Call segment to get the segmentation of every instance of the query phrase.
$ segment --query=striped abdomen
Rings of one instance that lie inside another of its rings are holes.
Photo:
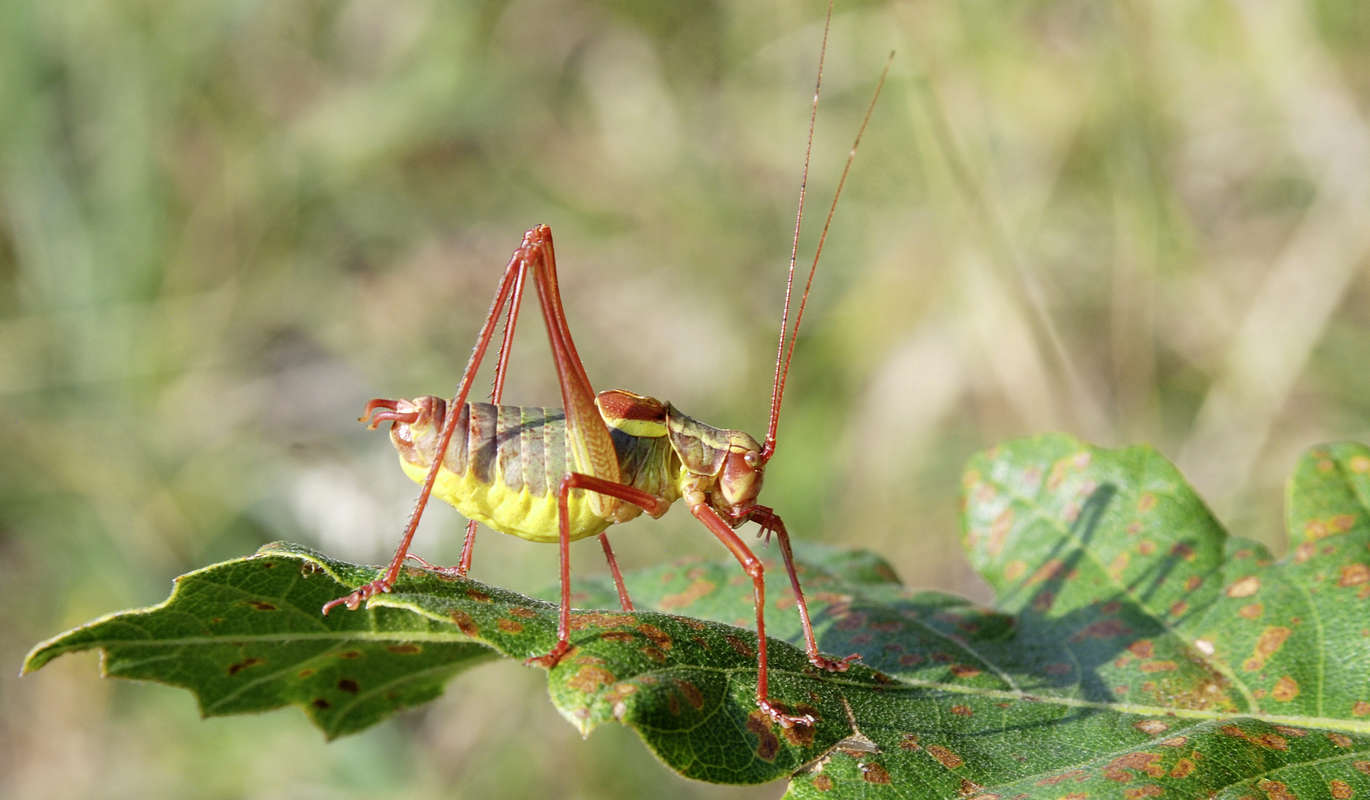
[[[455,507],[460,513],[502,532],[533,541],[554,542],[558,540],[557,491],[564,475],[575,470],[563,409],[468,403],[462,408],[432,494]],[[620,480],[661,496],[672,491],[661,483],[669,483],[671,450],[665,438],[632,436],[611,428],[621,470]],[[394,425],[391,434],[406,475],[422,483],[433,460],[442,422],[440,414],[436,420]],[[571,540],[598,534],[611,523],[594,513],[583,491],[575,490],[568,497]]]

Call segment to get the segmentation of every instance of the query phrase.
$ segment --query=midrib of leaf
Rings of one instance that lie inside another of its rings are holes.
[[[1199,721],[1214,721],[1248,718],[1273,724],[1370,734],[1370,719],[1358,721],[1302,715],[1282,715],[1254,712],[1209,711],[1196,709],[1120,702],[1094,701],[1055,695],[1038,695],[1018,690],[1002,690],[909,678],[898,678],[898,684],[882,687],[882,694],[892,694],[931,690],[995,700],[1006,700],[1079,709],[1099,710],[1149,717],[1188,719]],[[730,679],[737,674],[750,677],[756,673],[751,667],[720,667],[711,665],[676,662],[668,669],[643,671],[638,675],[659,675],[682,669],[724,675]],[[442,616],[415,604],[393,600],[387,597],[374,599],[371,605],[407,610],[433,620],[447,622]],[[848,679],[839,673],[830,673],[824,677],[824,684],[835,688],[868,691],[871,684]],[[805,677],[804,673],[773,666],[770,674]]]

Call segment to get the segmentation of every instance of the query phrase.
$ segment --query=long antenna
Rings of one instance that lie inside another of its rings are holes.
[[[785,377],[782,373],[782,364],[785,347],[795,268],[806,198],[807,185],[824,65],[833,9],[833,0],[829,0],[827,8],[810,116],[806,146],[801,176],[791,253],[789,260],[784,303],[779,329],[779,336],[771,402],[770,422],[761,457],[763,463],[769,460],[775,448],[775,436]]]
[[[804,205],[817,109],[821,85],[823,64],[827,44],[832,11],[832,0],[830,0],[820,56],[799,195],[799,201],[786,286],[784,309],[782,314],[771,405],[770,424],[761,455],[762,462],[768,461],[775,451],[780,408],[797,337],[814,277],[837,205],[854,161],[860,142],[869,122],[893,61],[894,52],[890,53],[859,128],[840,177],[818,241],[799,306],[796,311],[793,331],[789,333],[787,346],[787,327]]]

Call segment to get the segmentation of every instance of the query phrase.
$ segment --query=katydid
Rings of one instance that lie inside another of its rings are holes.
[[[460,563],[447,571],[463,576],[469,568],[476,521],[530,541],[559,543],[561,593],[557,643],[550,652],[528,658],[527,663],[553,668],[570,648],[569,542],[598,534],[624,610],[633,608],[604,530],[643,513],[660,518],[677,499],[730,551],[753,582],[757,635],[757,706],[781,726],[813,725],[812,716],[788,714],[770,701],[764,613],[765,587],[763,564],[734,530],[750,520],[759,524],[759,536],[777,538],[799,611],[809,662],[827,671],[845,671],[857,655],[836,659],[819,652],[784,522],[772,508],[756,503],[765,466],[775,453],[781,401],[800,323],[833,213],[889,68],[882,73],[841,175],[790,330],[790,304],[831,8],[830,4],[818,66],[775,365],[769,427],[763,444],[741,431],[715,428],[685,415],[669,403],[621,390],[594,393],[569,331],[559,291],[551,230],[543,224],[528,230],[507,265],[453,401],[427,395],[413,400],[372,399],[361,419],[373,428],[386,420],[404,471],[422,487],[392,561],[381,577],[322,607],[325,614],[341,604],[353,610],[370,597],[392,590],[430,495],[450,503],[470,520]],[[499,405],[523,288],[530,273],[548,334],[563,402],[562,410]],[[467,403],[471,386],[502,314],[506,319],[490,403]]]

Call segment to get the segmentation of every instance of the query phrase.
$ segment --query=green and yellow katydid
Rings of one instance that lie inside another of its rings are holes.
[[[790,331],[789,312],[827,32],[825,26],[806,149],[775,367],[768,433],[763,445],[745,432],[712,427],[683,414],[671,404],[622,390],[594,393],[569,331],[560,297],[551,231],[543,224],[528,231],[510,259],[452,402],[429,395],[412,400],[371,400],[362,418],[372,427],[391,420],[391,438],[406,473],[422,486],[393,559],[381,577],[323,606],[324,614],[341,604],[355,610],[364,600],[392,589],[430,495],[446,501],[471,520],[459,565],[449,570],[463,576],[469,568],[476,521],[530,541],[557,542],[560,547],[561,602],[557,645],[548,653],[527,659],[551,669],[570,648],[569,542],[598,534],[625,611],[633,609],[604,530],[644,512],[660,518],[678,498],[726,546],[753,582],[758,646],[757,706],[783,727],[814,722],[810,717],[787,714],[770,702],[764,614],[765,583],[762,564],[734,530],[749,520],[758,523],[761,536],[776,535],[796,600],[810,662],[828,671],[845,671],[855,655],[836,660],[819,652],[794,563],[788,533],[778,513],[756,502],[765,466],[775,452],[780,409],[791,358],[810,288],[837,200],[833,199]],[[564,409],[549,409],[498,405],[526,276],[531,272],[556,365]],[[467,403],[471,386],[501,316],[507,315],[490,403]],[[839,195],[885,78],[882,74],[839,181]]]

